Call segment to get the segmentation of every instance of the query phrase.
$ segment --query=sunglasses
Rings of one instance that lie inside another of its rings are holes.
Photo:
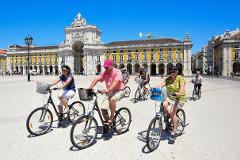
[[[104,67],[106,71],[109,67]]]
[[[62,69],[62,71],[68,71],[66,69]]]

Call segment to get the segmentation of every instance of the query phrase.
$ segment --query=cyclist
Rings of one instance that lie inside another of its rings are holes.
[[[191,81],[193,84],[194,82],[194,91],[197,87],[198,88],[197,92],[198,90],[197,95],[199,95],[199,91],[201,88],[203,80],[202,76],[200,75],[200,71],[196,71],[196,75],[195,76]]]
[[[126,68],[122,68],[121,70],[124,82],[124,84],[127,84],[130,77],[129,78],[129,73],[128,73]]]
[[[176,137],[177,119],[176,113],[179,108],[182,108],[187,99],[186,97],[185,88],[185,81],[183,77],[184,76],[178,75],[178,71],[177,67],[173,66],[173,68],[171,69],[169,77],[166,78],[160,85],[161,89],[162,87],[166,87],[166,92],[167,96],[163,102],[164,113],[166,114],[169,119],[170,117],[173,124],[173,127],[171,133],[171,138],[175,138]],[[170,105],[168,104],[172,104],[170,114],[167,108]]]
[[[68,107],[68,99],[73,98],[76,92],[74,79],[72,73],[71,75],[71,70],[69,66],[65,65],[64,65],[60,68],[62,69],[62,73],[57,79],[50,83],[50,86],[53,86],[57,84],[61,81],[62,83],[62,85],[57,87],[59,90],[62,89],[64,90],[59,93],[58,97],[60,101],[59,105],[58,106],[59,111],[60,115],[59,118],[59,122],[63,119],[63,115],[64,111],[67,112],[69,108]],[[64,105],[64,110],[63,108]]]
[[[141,88],[146,88],[146,84],[149,84],[150,80],[150,77],[148,73],[144,68],[142,65],[139,70],[139,76],[138,74],[137,78],[141,78],[143,81],[141,85]]]
[[[102,92],[104,95],[104,99],[102,103],[101,108],[102,114],[106,122],[108,122],[109,128],[111,128],[113,122],[115,110],[116,108],[116,101],[118,101],[125,96],[123,91],[125,86],[123,82],[123,77],[121,71],[113,66],[113,61],[108,59],[104,62],[103,68],[104,66],[105,70],[105,71],[99,75],[96,79],[93,80],[89,88],[89,89],[93,89],[95,85],[99,82],[101,82],[105,81],[106,87],[106,89]],[[108,110],[109,108],[110,110],[110,115],[109,117]]]

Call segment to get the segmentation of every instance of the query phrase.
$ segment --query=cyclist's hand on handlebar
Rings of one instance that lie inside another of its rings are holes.
[[[172,96],[177,96],[176,93],[172,93],[174,92],[168,94]]]

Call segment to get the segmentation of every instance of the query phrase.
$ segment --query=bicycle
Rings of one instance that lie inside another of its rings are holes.
[[[26,126],[28,131],[31,135],[39,136],[44,134],[48,132],[48,131],[51,127],[53,122],[53,115],[51,111],[49,110],[49,106],[52,106],[55,112],[57,117],[60,119],[60,114],[57,110],[52,98],[52,91],[59,89],[57,88],[51,88],[50,90],[50,86],[47,84],[42,84],[38,83],[37,90],[38,93],[43,94],[49,94],[47,102],[41,107],[39,107],[33,110],[29,115],[26,122]],[[85,114],[85,108],[82,102],[78,101],[75,101],[68,105],[69,109],[66,113],[62,113],[67,116],[62,120],[67,119],[72,123],[76,121],[78,117],[79,117]],[[44,89],[38,89],[42,87],[42,85]]]
[[[191,81],[194,85],[194,89],[193,90],[192,97],[194,101],[198,99],[198,101],[201,97],[201,88],[199,89],[196,85],[195,87],[195,82],[193,80]]]
[[[83,149],[88,147],[92,145],[94,143],[98,133],[98,123],[94,116],[94,113],[96,110],[100,118],[100,120],[103,126],[103,129],[107,127],[108,127],[107,122],[103,120],[100,110],[98,106],[97,98],[99,97],[96,95],[102,92],[100,91],[95,92],[91,89],[86,89],[80,88],[79,91],[78,89],[79,93],[80,100],[88,101],[92,101],[94,99],[93,105],[89,112],[85,115],[79,118],[78,119],[73,125],[71,129],[70,135],[70,139],[73,146],[79,149]],[[131,121],[131,114],[128,108],[122,107],[115,112],[115,114],[113,122],[112,129],[114,129],[117,134],[122,134],[126,132],[129,128]]]
[[[127,86],[128,80],[125,80],[124,82],[125,86],[124,91],[124,97],[129,97],[131,93],[131,90],[129,86]]]
[[[138,85],[136,92],[135,90],[134,102],[137,103],[138,101],[144,99],[142,100],[146,100],[148,99],[149,91],[145,86],[144,88],[143,81],[141,78],[135,78],[135,82],[139,84]]]
[[[151,91],[151,95],[150,97],[151,99],[156,101],[155,106],[155,114],[154,118],[150,121],[147,131],[146,140],[147,148],[151,151],[153,151],[158,148],[158,147],[160,143],[161,137],[163,130],[163,126],[165,126],[165,130],[166,132],[170,132],[173,127],[171,122],[164,113],[163,104],[163,92],[161,88],[152,88]],[[176,132],[177,136],[183,135],[182,134],[186,125],[186,120],[185,113],[183,109],[178,109],[177,114],[176,112],[177,118],[177,128]]]

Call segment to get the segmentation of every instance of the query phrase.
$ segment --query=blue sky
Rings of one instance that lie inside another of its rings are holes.
[[[173,0],[169,1],[155,0],[70,0],[26,0],[24,1],[16,0],[1,1],[0,20],[0,48],[6,48],[10,45],[15,44],[24,45],[24,37],[29,33],[34,39],[33,43],[36,45],[60,44],[64,39],[64,28],[70,25],[78,12],[87,20],[87,24],[97,25],[102,32],[102,42],[107,43],[112,41],[140,39],[137,34],[140,32],[146,33],[150,32],[156,37],[173,37],[183,41],[186,32],[189,32],[193,45],[193,52],[200,50],[203,45],[207,44],[207,41],[214,35],[222,34],[226,29],[233,30],[240,27],[240,11],[239,13],[240,0],[234,0],[223,1],[215,0],[203,0],[199,1],[189,0]]]

